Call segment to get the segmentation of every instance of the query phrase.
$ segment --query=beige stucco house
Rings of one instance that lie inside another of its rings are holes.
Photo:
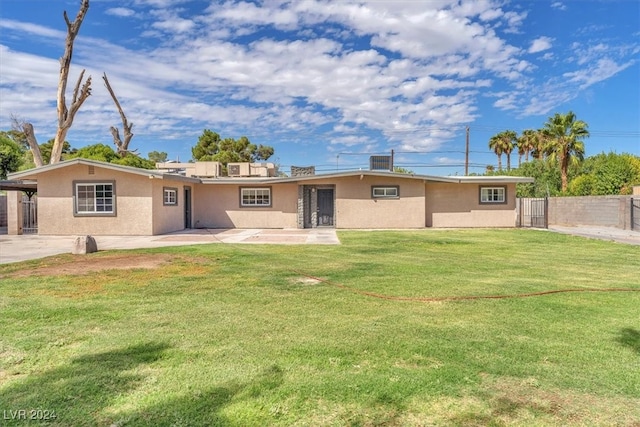
[[[221,176],[205,177],[139,169],[84,159],[75,159],[12,174],[8,179],[37,187],[38,213],[38,233],[45,235],[155,235],[191,228],[300,228],[329,227],[353,229],[389,229],[436,227],[516,227],[516,184],[534,182],[531,178],[498,176],[448,177],[398,173],[372,170],[286,177],[264,176],[233,177]],[[10,191],[8,201],[9,230],[9,234],[20,234],[20,199],[18,191]]]

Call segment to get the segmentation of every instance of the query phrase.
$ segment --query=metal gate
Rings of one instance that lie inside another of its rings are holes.
[[[543,228],[548,228],[548,198],[519,198],[517,205],[517,227]]]
[[[630,215],[631,223],[631,229],[640,231],[640,199],[631,198],[631,211]]]
[[[32,196],[31,198],[25,195],[22,200],[23,208],[23,225],[22,230],[23,234],[38,234],[37,213],[37,198]]]

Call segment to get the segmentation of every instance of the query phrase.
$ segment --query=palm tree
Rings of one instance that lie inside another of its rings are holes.
[[[511,154],[514,148],[517,141],[517,133],[511,130],[507,130],[500,133],[499,135],[503,142],[503,150],[507,157],[507,170],[510,171],[511,167]]]
[[[525,156],[525,162],[529,162],[529,154],[536,152],[540,145],[541,136],[536,130],[528,129],[523,131],[521,136],[517,139],[517,144],[519,156],[519,167],[521,160],[522,156]]]
[[[584,160],[584,144],[581,140],[589,136],[588,126],[586,122],[576,119],[574,112],[570,111],[566,114],[561,114],[557,113],[546,122],[544,126],[543,131],[547,141],[546,149],[551,159],[557,160],[560,166],[561,173],[562,191],[566,193],[568,180],[568,172],[569,164]]]
[[[547,153],[546,148],[548,144],[549,137],[546,133],[544,129],[534,130],[534,134],[533,143],[534,147],[532,151],[533,158],[540,160],[544,158]]]
[[[498,137],[498,135],[495,135],[490,138],[489,143],[489,148],[492,149],[497,156],[498,158],[498,169],[501,170],[502,168],[502,162],[501,158],[504,151],[503,149],[502,142]]]
[[[507,170],[510,170],[511,166],[510,157],[513,150],[515,146],[515,142],[517,141],[517,136],[516,132],[507,130],[499,133],[491,137],[489,142],[489,146],[494,152],[498,157],[498,167],[501,171],[502,165],[501,158],[502,154],[507,154]]]

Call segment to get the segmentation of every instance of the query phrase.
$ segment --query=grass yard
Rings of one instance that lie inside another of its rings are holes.
[[[27,417],[29,425],[68,426],[406,426],[565,425],[640,426],[640,247],[530,230],[424,230],[414,231],[340,231],[341,246],[211,245],[97,253],[82,258],[66,255],[0,267],[0,425],[23,426]],[[496,299],[442,299],[472,296],[508,296],[569,289],[586,291]],[[594,292],[589,290],[614,288],[618,291]]]

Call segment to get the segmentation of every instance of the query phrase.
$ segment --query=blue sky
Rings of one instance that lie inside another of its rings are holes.
[[[271,145],[276,149],[273,158],[287,172],[290,166],[315,165],[320,172],[367,167],[369,155],[396,152],[396,164],[420,173],[442,175],[464,173],[465,126],[470,126],[470,172],[482,172],[487,164],[497,165],[497,157],[488,150],[488,139],[498,131],[540,128],[551,114],[572,110],[589,125],[592,136],[585,142],[587,155],[610,151],[640,154],[640,4],[637,0],[523,1],[451,1],[447,0],[373,1],[267,0],[263,1],[93,0],[77,39],[69,83],[70,91],[83,67],[93,77],[93,92],[78,114],[67,139],[75,148],[100,142],[112,145],[109,126],[123,126],[100,76],[106,72],[128,118],[134,125],[131,146],[146,156],[150,150],[166,151],[171,159],[188,160],[199,135],[206,127],[225,137],[247,136],[253,143]],[[11,115],[33,123],[40,144],[55,134],[57,80],[66,31],[63,9],[74,19],[80,0],[2,0],[0,7],[0,129],[9,129]]]

